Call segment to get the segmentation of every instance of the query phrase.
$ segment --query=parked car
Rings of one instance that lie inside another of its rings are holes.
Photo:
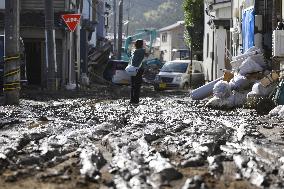
[[[189,60],[176,60],[174,61],[170,61],[165,63],[158,74],[155,79],[154,86],[155,90],[177,89],[181,89],[185,90],[189,89],[190,85],[194,88],[204,85],[205,81],[205,79],[203,71],[202,62],[194,60],[193,59],[192,66],[192,73],[191,70],[191,61]]]
[[[128,65],[128,61],[118,60],[109,60],[105,69],[103,73],[103,75],[104,79],[105,79],[116,84],[129,84],[130,82],[130,76],[126,73],[125,69],[127,66]]]

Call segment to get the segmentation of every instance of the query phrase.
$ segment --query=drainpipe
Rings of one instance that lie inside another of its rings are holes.
[[[215,47],[214,49],[215,45],[215,33],[213,29],[213,34],[212,41],[213,39],[212,46],[212,57],[210,58],[212,58],[211,73],[211,79],[213,82],[214,78],[213,76],[214,74],[214,61]]]

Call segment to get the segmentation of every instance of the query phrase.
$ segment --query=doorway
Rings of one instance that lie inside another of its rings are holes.
[[[30,85],[41,86],[42,80],[42,56],[42,42],[38,41],[28,41],[26,42],[25,43],[26,61],[27,76],[28,84]]]

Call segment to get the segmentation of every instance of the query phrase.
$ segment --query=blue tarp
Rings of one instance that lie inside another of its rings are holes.
[[[255,17],[255,13],[254,8],[250,8],[252,9],[247,9],[243,11],[242,22],[242,28],[243,46],[243,52],[245,52],[254,45],[254,33]]]

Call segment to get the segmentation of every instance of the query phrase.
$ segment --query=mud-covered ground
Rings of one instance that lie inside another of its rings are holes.
[[[126,95],[128,90],[126,87],[110,89],[102,86],[94,90],[80,93],[57,94],[42,92],[28,92],[24,93],[19,107],[9,106],[0,106],[0,188],[7,189],[33,188],[37,189],[94,188],[146,188],[219,189],[227,188],[232,189],[283,188],[284,154],[283,150],[284,120],[279,118],[266,116],[259,117],[253,110],[237,109],[233,111],[221,111],[204,108],[205,101],[192,101],[187,92],[165,92],[155,93],[149,88],[144,88],[141,102],[138,106],[130,105]]]

